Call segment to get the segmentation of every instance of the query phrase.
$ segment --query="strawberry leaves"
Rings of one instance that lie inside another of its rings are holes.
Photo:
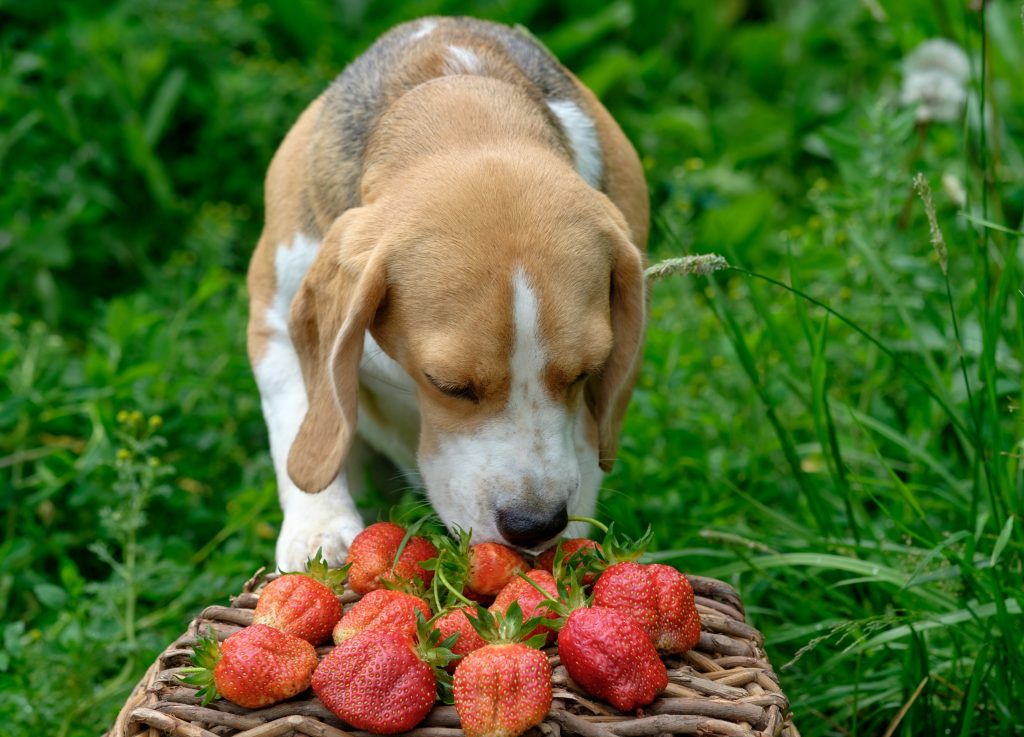
[[[220,697],[214,682],[214,670],[221,657],[219,644],[215,631],[210,626],[207,636],[198,639],[194,648],[194,653],[192,658],[193,666],[180,669],[177,676],[184,683],[200,687],[196,695],[202,699],[201,705],[205,706],[214,700]]]

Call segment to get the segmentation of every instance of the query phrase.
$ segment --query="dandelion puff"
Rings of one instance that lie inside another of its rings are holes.
[[[938,224],[933,200],[930,187],[922,173],[918,172],[915,176],[913,182],[913,187],[923,202],[930,229],[931,243],[938,257],[943,274],[948,275],[947,265],[948,261],[948,250]]]
[[[964,208],[966,205],[967,194],[964,186],[960,179],[954,174],[950,172],[946,172],[942,176],[941,182],[943,190],[953,203],[960,208]]]
[[[689,275],[706,276],[714,272],[730,268],[725,258],[717,254],[701,254],[663,260],[645,269],[645,277],[650,283],[672,275]]]
[[[903,82],[900,99],[901,104],[908,107],[917,104],[917,119],[919,123],[936,122],[954,122],[960,117],[967,100],[967,85],[970,75],[969,61],[964,51],[956,44],[945,39],[930,39],[921,44],[903,60]]]

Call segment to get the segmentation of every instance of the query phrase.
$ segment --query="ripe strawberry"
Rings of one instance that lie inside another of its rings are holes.
[[[602,548],[601,544],[587,538],[575,538],[560,541],[557,545],[550,548],[535,559],[535,567],[555,574],[553,569],[557,552],[560,546],[564,561],[568,562],[581,551],[585,551],[577,556],[579,562],[574,563],[578,567],[585,564],[586,551],[594,551],[600,552]],[[594,572],[587,572],[582,580],[586,586],[592,585],[597,576]]]
[[[483,542],[469,548],[469,566],[465,586],[471,593],[488,597],[496,596],[519,572],[529,570],[526,562],[522,556],[514,550],[502,544],[491,542]]]
[[[267,625],[299,637],[316,646],[328,637],[342,615],[341,603],[335,594],[343,588],[346,569],[329,570],[319,551],[309,563],[305,574],[286,574],[270,582],[262,591],[256,605],[253,623]]]
[[[316,651],[308,641],[262,624],[254,624],[233,634],[220,645],[211,629],[210,636],[198,640],[193,658],[194,667],[182,668],[178,678],[189,684],[201,686],[197,695],[203,698],[203,706],[220,696],[238,705],[252,709],[267,706],[291,697],[308,688],[317,665]]]
[[[429,606],[422,598],[404,592],[385,589],[379,589],[370,592],[357,602],[344,615],[333,629],[333,639],[335,644],[340,644],[346,640],[362,632],[384,630],[405,635],[411,638],[415,636],[417,628],[416,612],[420,610],[426,619],[432,615]]]
[[[476,616],[474,607],[465,606],[451,610],[435,619],[433,623],[434,628],[440,633],[440,638],[444,640],[454,634],[459,636],[450,649],[460,659],[477,649],[483,647],[486,643],[477,632],[469,619]],[[457,661],[453,661],[448,667],[449,671],[454,671]]]
[[[640,627],[618,610],[601,607],[575,609],[570,614],[559,632],[558,643],[559,657],[571,678],[589,694],[605,700],[621,711],[631,711],[652,702],[668,684],[667,671],[650,640]]]
[[[389,734],[411,730],[430,712],[437,695],[437,679],[434,667],[446,665],[452,657],[447,642],[438,644],[438,633],[430,630],[425,621],[420,619],[419,638],[415,639],[403,634],[381,631],[364,632],[344,641],[326,656],[314,673],[312,681],[313,690],[328,709],[353,727],[379,734]]]
[[[354,592],[364,594],[384,587],[385,582],[418,578],[425,585],[429,585],[434,573],[425,569],[418,564],[437,555],[435,546],[423,537],[410,536],[396,564],[394,562],[407,531],[394,523],[381,522],[369,526],[356,536],[349,550],[346,563],[351,566],[349,573],[349,583]]]
[[[513,602],[518,602],[524,618],[530,618],[539,615],[555,621],[559,615],[553,611],[536,608],[545,598],[544,594],[522,578],[518,576],[499,592],[489,611],[493,613],[499,613],[507,615],[509,607]],[[554,598],[559,596],[558,587],[552,575],[546,571],[534,569],[524,574]],[[553,642],[556,633],[548,626],[538,626],[530,635],[544,633],[547,637],[548,642]]]
[[[609,566],[601,575],[594,588],[594,605],[617,609],[627,615],[645,631],[657,649],[664,653],[679,653],[690,649],[697,644],[700,634],[700,619],[695,605],[692,587],[685,577],[674,568],[660,564],[641,565],[630,561]]]
[[[541,723],[549,712],[552,701],[551,669],[547,656],[527,643],[518,642],[523,636],[522,631],[532,627],[533,622],[523,624],[521,609],[513,602],[507,616],[494,617],[480,608],[473,624],[481,637],[490,643],[466,656],[457,666],[454,679],[454,701],[465,737],[514,737]],[[531,638],[533,646],[543,644],[543,636]]]

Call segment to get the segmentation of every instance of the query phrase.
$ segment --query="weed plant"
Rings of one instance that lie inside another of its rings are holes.
[[[259,566],[270,562],[280,516],[257,394],[245,357],[244,269],[260,229],[263,174],[276,146],[299,112],[351,58],[399,20],[430,13],[471,14],[528,26],[601,97],[640,150],[653,196],[652,260],[693,253],[721,253],[733,267],[709,277],[680,277],[655,283],[646,353],[615,472],[606,479],[599,512],[637,533],[652,524],[656,542],[650,557],[732,582],[742,593],[805,735],[1012,735],[1024,721],[1022,391],[1024,51],[1019,3],[940,0],[649,1],[377,2],[151,0],[57,3],[6,0],[0,4],[0,718],[3,734],[94,735],[106,729],[147,665],[204,605],[224,601]],[[922,123],[900,99],[901,61],[925,39],[947,37],[965,50],[971,67],[966,108],[956,121]],[[369,520],[383,514],[375,496],[362,501]]]

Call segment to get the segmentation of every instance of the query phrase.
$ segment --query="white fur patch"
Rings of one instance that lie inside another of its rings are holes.
[[[403,368],[383,351],[368,331],[364,339],[364,350],[360,370],[360,381],[362,389],[373,394],[375,408],[386,421],[380,422],[370,413],[360,409],[357,429],[359,434],[374,449],[390,458],[411,482],[417,480],[416,463],[416,445],[409,445],[409,439],[418,437],[420,419],[415,384]]]
[[[297,234],[290,245],[280,244],[275,254],[275,273],[276,291],[265,316],[270,332],[263,357],[253,368],[260,393],[263,412],[267,427],[284,520],[277,544],[276,555],[278,568],[285,571],[302,570],[308,558],[320,548],[330,563],[339,564],[344,560],[349,544],[362,528],[361,518],[352,501],[346,480],[342,475],[319,494],[307,494],[296,487],[287,473],[287,457],[309,406],[299,360],[288,331],[288,313],[302,280],[321,244],[301,234]]]
[[[435,29],[437,25],[436,21],[429,19],[424,19],[420,24],[416,31],[409,37],[413,40],[417,40],[430,34]]]
[[[475,540],[502,540],[496,521],[499,508],[528,508],[541,514],[554,514],[564,504],[572,515],[592,511],[601,477],[596,452],[585,440],[576,416],[548,395],[543,382],[547,356],[541,337],[539,299],[522,268],[514,273],[512,311],[515,338],[509,360],[510,392],[507,404],[500,413],[471,433],[438,435],[438,452],[418,459],[432,504],[447,525],[473,530]]]
[[[484,74],[485,70],[482,62],[475,52],[471,50],[461,46],[450,44],[448,46],[449,53],[448,57],[445,61],[443,69],[444,73],[449,75],[472,74]]]
[[[582,178],[593,187],[599,188],[603,171],[603,165],[599,140],[594,121],[575,102],[568,100],[553,100],[546,103],[559,120],[568,138],[573,151],[575,168]]]
[[[319,250],[320,243],[300,233],[295,235],[290,246],[282,244],[277,249],[274,256],[275,268],[275,292],[272,304],[266,315],[267,322],[276,331],[282,331],[287,334],[289,313],[292,303],[304,276],[311,266]]]

